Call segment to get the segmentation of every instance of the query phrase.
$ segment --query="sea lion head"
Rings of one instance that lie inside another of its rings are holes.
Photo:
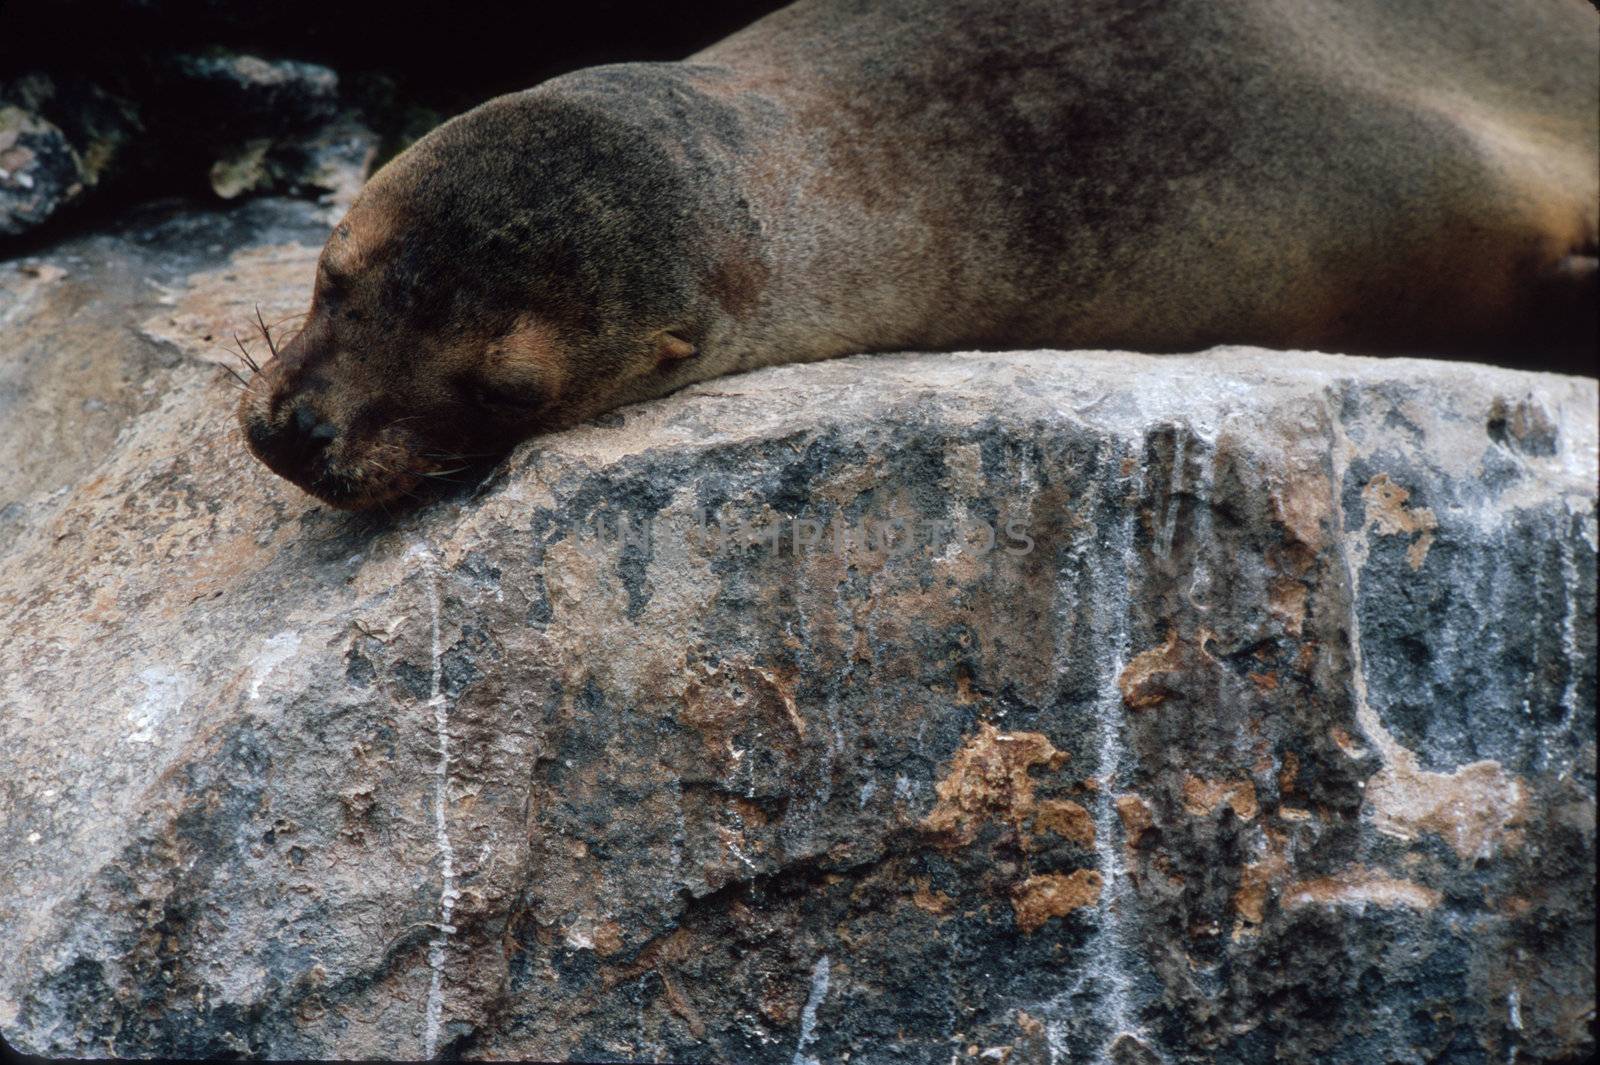
[[[662,394],[679,384],[703,334],[691,293],[703,264],[693,256],[695,217],[670,158],[648,136],[599,110],[533,92],[499,98],[444,124],[375,174],[332,234],[320,256],[310,308],[301,329],[260,368],[241,399],[237,414],[249,449],[272,470],[333,506],[355,510],[414,493],[418,486],[476,459],[500,454],[535,432],[562,427],[632,399]]]

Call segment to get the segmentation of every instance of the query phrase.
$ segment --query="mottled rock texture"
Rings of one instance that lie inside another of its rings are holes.
[[[136,105],[86,78],[55,78],[36,72],[8,79],[0,61],[0,239],[23,234],[101,185],[108,178],[127,173],[127,147],[138,138],[142,127]]]
[[[19,1050],[71,1055],[464,1056],[744,1062],[1480,1062],[1584,1060],[1594,1049],[1596,382],[1442,363],[1232,350],[1187,357],[1042,352],[858,358],[724,379],[522,447],[487,481],[406,513],[351,516],[326,510],[251,462],[235,438],[218,343],[260,304],[268,320],[301,309],[321,226],[308,208],[264,200],[226,215],[151,216],[0,270],[0,751],[0,1032]]]

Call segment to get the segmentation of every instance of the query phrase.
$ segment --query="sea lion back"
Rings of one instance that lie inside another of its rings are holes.
[[[1600,91],[1599,17],[1581,1],[1392,3],[1375,0],[1179,0],[1162,4],[801,0],[692,58],[727,73],[732,94],[762,100],[788,124],[744,164],[747,185],[775,190],[759,206],[785,272],[811,281],[780,287],[790,302],[821,285],[857,347],[1045,344],[1175,350],[1226,342],[1361,349],[1471,347],[1522,330],[1567,256],[1593,254],[1600,147],[1594,102]]]

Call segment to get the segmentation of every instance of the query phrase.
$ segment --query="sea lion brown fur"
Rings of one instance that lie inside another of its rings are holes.
[[[1076,0],[801,0],[681,63],[626,64],[582,70],[479,106],[432,131],[374,175],[323,250],[306,325],[251,381],[238,412],[250,448],[272,469],[335,506],[365,507],[410,491],[427,475],[620,405],[733,371],[868,351],[1024,347],[1191,350],[1225,342],[1340,351],[1450,353],[1541,344],[1592,344],[1600,128],[1596,13],[1582,0]]]

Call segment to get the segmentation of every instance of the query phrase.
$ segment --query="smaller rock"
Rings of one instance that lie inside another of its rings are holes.
[[[1143,1041],[1134,1035],[1122,1033],[1112,1041],[1109,1051],[1109,1057],[1113,1065],[1161,1065],[1161,1057]]]
[[[271,177],[266,158],[273,142],[268,138],[256,138],[245,142],[213,163],[209,176],[212,189],[221,199],[228,200],[270,184]]]
[[[139,128],[137,111],[133,104],[85,80],[30,73],[0,84],[0,235],[16,235],[36,227],[66,205],[76,202],[125,161],[125,148]]]
[[[16,235],[37,226],[62,206],[76,198],[83,190],[79,157],[60,129],[40,116],[24,109],[0,103],[0,235]]]
[[[255,56],[214,49],[199,53],[177,54],[168,59],[169,73],[187,91],[201,97],[192,101],[197,110],[222,112],[241,125],[253,128],[263,123],[287,127],[307,127],[332,118],[336,112],[339,86],[337,73],[319,64],[290,60],[268,60]]]
[[[347,112],[335,120],[318,127],[309,136],[278,145],[269,161],[276,181],[273,191],[299,196],[314,196],[324,203],[343,209],[352,202],[370,174],[379,149],[380,136],[352,115]]]
[[[209,185],[218,196],[229,201],[245,194],[279,193],[316,197],[337,205],[348,205],[364,182],[379,148],[379,137],[349,110],[339,110],[339,77],[329,68],[298,61],[270,61],[254,56],[215,50],[201,54],[179,54],[164,61],[166,77],[173,78],[198,129],[214,131],[202,146],[210,154]]]

